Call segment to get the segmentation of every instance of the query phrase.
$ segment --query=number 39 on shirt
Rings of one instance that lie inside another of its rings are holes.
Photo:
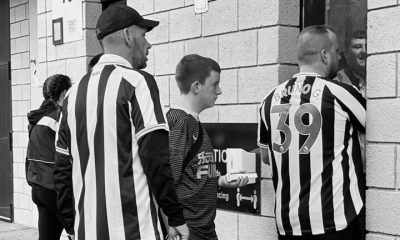
[[[322,123],[322,117],[320,112],[316,106],[309,103],[305,103],[300,106],[295,112],[294,116],[289,116],[289,111],[292,106],[289,104],[282,104],[273,106],[271,110],[271,114],[280,114],[280,115],[276,130],[279,131],[285,135],[283,143],[274,142],[272,147],[274,151],[281,153],[285,153],[289,148],[291,143],[292,137],[292,131],[290,127],[286,124],[288,116],[293,118],[295,127],[298,132],[303,135],[308,135],[306,140],[299,150],[299,154],[308,154],[315,142],[321,129]],[[303,122],[302,118],[304,114],[309,114],[310,123],[307,125]]]

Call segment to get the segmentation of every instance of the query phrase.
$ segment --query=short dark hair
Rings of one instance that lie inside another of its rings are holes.
[[[47,92],[47,86],[49,78],[48,78],[44,81],[42,89],[43,96],[47,101],[50,97]]]
[[[361,30],[356,30],[358,31],[353,32],[350,38],[346,38],[345,45],[346,50],[350,45],[352,40],[355,39],[366,39],[367,35],[365,31]]]
[[[98,62],[100,58],[103,54],[104,53],[99,53],[101,54],[98,54],[92,58],[89,62],[88,66],[87,67],[88,71],[90,71]]]
[[[61,93],[65,90],[67,90],[72,86],[70,78],[68,76],[60,74],[50,76],[47,80],[46,78],[47,85],[46,83],[46,93],[48,97],[49,100],[56,101],[59,99]]]
[[[190,54],[183,57],[178,64],[176,68],[176,72],[175,76],[178,86],[182,94],[187,94],[190,90],[191,85],[196,81],[201,82],[199,83],[204,84],[206,79],[210,76],[211,71],[214,71],[220,73],[221,69],[218,63],[212,59],[195,54]]]

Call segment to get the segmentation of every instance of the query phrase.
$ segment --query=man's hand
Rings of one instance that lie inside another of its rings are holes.
[[[75,239],[74,235],[68,235],[68,239],[70,240],[74,240]]]
[[[189,230],[186,224],[182,224],[184,225],[174,227],[170,227],[169,230],[174,229],[178,233],[177,236],[175,235],[174,231],[169,231],[169,233],[170,239],[175,240],[188,240],[189,238]],[[172,235],[172,236],[170,235],[171,233]]]
[[[218,186],[226,188],[239,188],[244,186],[247,185],[249,180],[248,177],[242,178],[244,177],[241,177],[235,180],[236,181],[231,181],[229,182],[226,175],[222,175],[224,176],[220,176],[218,180]]]

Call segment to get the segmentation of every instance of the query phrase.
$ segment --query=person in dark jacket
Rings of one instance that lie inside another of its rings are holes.
[[[60,238],[63,228],[63,222],[57,210],[56,200],[57,194],[54,188],[54,179],[53,175],[54,167],[55,145],[55,138],[56,128],[61,110],[61,106],[66,92],[71,86],[71,79],[67,76],[59,74],[50,77],[46,80],[43,86],[43,96],[45,99],[39,108],[28,113],[28,118],[29,124],[28,128],[29,132],[29,138],[26,161],[26,176],[28,183],[32,188],[32,200],[37,205],[39,216],[38,226],[39,230],[39,240],[52,240]]]

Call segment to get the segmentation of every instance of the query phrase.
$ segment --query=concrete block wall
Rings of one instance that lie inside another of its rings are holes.
[[[11,53],[12,105],[12,120],[13,142],[13,178],[14,192],[13,196],[14,210],[14,219],[18,219],[19,223],[30,226],[36,225],[35,215],[37,219],[37,212],[31,200],[31,190],[26,181],[25,174],[25,162],[26,150],[28,139],[27,127],[28,123],[26,115],[30,108],[31,103],[30,58],[30,45],[29,40],[30,36],[29,21],[29,9],[30,5],[28,0],[10,0],[10,35]]]
[[[31,187],[26,183],[25,170],[25,159],[28,140],[27,126],[28,124],[26,115],[30,110],[38,108],[43,99],[42,92],[42,85],[46,78],[54,74],[67,74],[74,83],[80,79],[86,71],[87,64],[91,57],[102,52],[95,35],[95,26],[97,19],[101,12],[101,5],[99,0],[82,1],[83,23],[83,36],[82,40],[54,46],[52,40],[52,0],[10,0],[10,31],[12,79],[12,103],[13,141],[14,170],[13,174],[14,188],[14,222],[37,228],[38,217],[36,205],[31,201]],[[31,79],[32,62],[36,58],[36,69],[38,77],[38,84]],[[32,16],[36,18],[37,26],[30,26],[29,22],[33,21]],[[37,48],[37,56],[34,56],[30,50]],[[37,46],[34,41],[30,41],[30,37],[37,38]],[[37,34],[37,36],[30,36],[30,31]]]
[[[286,80],[294,73],[298,71],[293,50],[299,30],[299,16],[300,10],[299,1],[285,0],[221,0],[209,1],[209,11],[202,14],[195,14],[193,0],[132,0],[127,3],[148,18],[160,21],[160,25],[152,31],[147,34],[152,47],[149,53],[148,66],[145,70],[154,75],[159,87],[162,101],[166,107],[176,104],[179,96],[179,92],[174,76],[175,68],[179,60],[186,54],[196,53],[216,60],[220,65],[222,69],[220,86],[222,90],[222,94],[218,99],[215,107],[205,110],[200,116],[202,122],[236,123],[256,123],[258,119],[258,106],[267,93],[280,82]],[[277,239],[274,215],[274,194],[271,177],[271,171],[267,165],[263,165],[261,189],[261,216],[255,216],[226,211],[218,210],[216,220],[217,235],[223,240],[242,239]]]
[[[366,227],[368,231],[367,239],[372,240],[378,239],[393,240],[400,238],[400,140],[400,129],[399,125],[400,115],[400,43],[400,29],[397,24],[400,20],[400,1],[386,1],[368,0],[368,37],[367,86],[367,160],[367,185],[368,189],[366,193]]]

